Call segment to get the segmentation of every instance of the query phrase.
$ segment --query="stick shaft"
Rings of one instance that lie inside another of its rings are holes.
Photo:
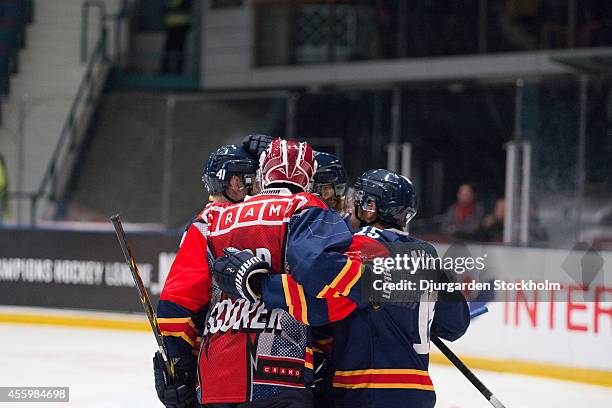
[[[431,340],[438,348],[449,360],[475,387],[494,407],[499,408],[505,408],[505,407],[468,367],[450,350],[442,340],[432,335]]]
[[[119,243],[125,258],[126,262],[130,268],[141,303],[144,309],[150,324],[160,352],[166,366],[166,369],[169,374],[172,381],[174,381],[174,365],[170,359],[161,334],[157,321],[156,314],[153,308],[145,286],[143,282],[136,262],[128,243],[121,221],[119,214],[115,214],[110,219],[115,229]]]

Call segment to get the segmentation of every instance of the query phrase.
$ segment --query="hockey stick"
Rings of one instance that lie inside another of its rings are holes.
[[[141,303],[144,309],[150,324],[158,346],[159,351],[165,364],[167,373],[169,373],[169,379],[172,383],[175,381],[174,366],[173,362],[169,359],[167,350],[164,343],[157,321],[156,314],[153,308],[146,289],[143,282],[137,265],[128,243],[121,221],[119,214],[115,214],[110,219],[115,229],[117,236],[120,245],[126,261],[130,268],[134,282],[138,292]]]
[[[437,347],[449,360],[476,388],[490,403],[494,408],[505,408],[505,406],[476,376],[459,358],[458,356],[454,354],[442,340],[435,336],[431,336],[431,340]],[[488,312],[486,306],[474,310],[470,314],[470,319]]]

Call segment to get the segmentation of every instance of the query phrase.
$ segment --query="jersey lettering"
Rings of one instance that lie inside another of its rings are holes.
[[[260,210],[262,206],[262,204],[258,204],[254,205],[244,206],[240,215],[238,222],[245,222],[254,221],[258,219]]]
[[[434,314],[435,298],[435,293],[432,295],[428,293],[422,293],[418,306],[419,310],[418,315],[418,330],[420,342],[412,345],[416,353],[421,354],[428,354],[430,347],[430,338],[429,333]]]
[[[268,221],[281,221],[285,213],[287,206],[286,202],[278,202],[271,201],[273,202],[269,202],[264,212],[263,220]]]
[[[274,310],[270,311],[266,309],[263,303],[259,301],[252,303],[245,299],[225,299],[215,305],[209,316],[204,335],[214,334],[218,332],[237,331],[253,331],[260,332],[265,330],[270,331],[281,331],[281,327],[280,310]]]
[[[279,205],[270,204],[269,209],[268,215],[271,216],[274,214],[277,216],[281,216],[280,215],[281,206]]]
[[[373,239],[377,239],[380,238],[380,234],[378,233],[376,228],[369,226],[367,226],[362,228],[356,233],[353,235],[361,235],[366,236]]]

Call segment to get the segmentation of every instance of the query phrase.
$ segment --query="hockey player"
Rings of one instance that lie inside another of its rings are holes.
[[[266,135],[250,135],[245,137],[241,145],[225,145],[213,152],[209,157],[202,173],[202,180],[209,193],[209,203],[241,202],[252,190],[259,156],[273,138]],[[180,381],[176,384],[169,384],[161,355],[157,352],[154,358],[154,370],[156,390],[161,402],[168,407],[182,406],[187,407],[196,405],[195,387],[196,383],[196,359],[204,323],[204,312],[192,317],[190,323],[196,338],[193,342],[191,354],[184,346],[184,339],[180,337],[173,337],[178,324],[185,323],[183,318],[176,319],[177,312],[165,302],[161,302],[158,307],[159,323],[162,332],[166,337],[166,342],[176,366]],[[193,224],[197,219],[197,215],[189,224],[185,232],[186,236]],[[176,272],[175,279],[181,280],[180,273]],[[185,276],[185,283],[189,283],[189,277]]]
[[[344,209],[344,197],[347,180],[346,173],[341,161],[335,155],[328,153],[316,151],[314,155],[317,163],[317,170],[314,176],[313,185],[313,192],[318,195],[333,209],[343,215]]]
[[[175,358],[190,354],[196,337],[193,320],[198,313],[207,313],[206,327],[199,355],[199,377],[198,400],[205,405],[250,403],[252,407],[267,406],[273,402],[278,407],[311,407],[312,359],[308,322],[310,316],[325,316],[326,321],[341,319],[354,309],[354,302],[334,296],[348,292],[361,273],[362,266],[358,259],[350,259],[343,253],[351,243],[352,235],[338,214],[332,211],[315,195],[308,193],[316,167],[312,150],[307,144],[275,139],[260,159],[260,181],[264,191],[237,204],[217,203],[209,205],[187,231],[161,294],[158,315],[171,357]],[[267,309],[262,302],[252,296],[255,279],[245,279],[232,297],[221,292],[216,281],[211,280],[207,257],[219,257],[228,246],[251,250],[265,259],[265,263],[249,266],[259,270],[268,265],[273,275],[259,281],[259,291],[272,293],[271,304],[279,303],[299,317],[299,322],[286,310]],[[321,303],[311,310],[305,306],[305,295],[319,295]],[[287,268],[293,271],[291,276],[283,273]],[[317,273],[311,275],[316,266]]]
[[[436,302],[436,293],[416,293],[419,301],[415,302],[415,293],[409,293],[400,300],[381,302],[379,296],[371,296],[369,301],[360,302],[360,308],[334,325],[333,338],[332,366],[335,370],[333,376],[333,399],[336,407],[366,407],[370,408],[407,406],[419,408],[432,408],[435,404],[435,393],[428,371],[429,338],[433,335],[452,341],[463,335],[469,324],[469,311],[463,295],[457,293]],[[416,213],[416,197],[413,186],[408,179],[386,170],[371,170],[364,173],[355,184],[354,209],[351,220],[355,228],[359,228],[353,240],[350,250],[359,252],[363,258],[388,257],[399,251],[421,251],[436,257],[436,250],[429,244],[411,237],[402,230]],[[239,254],[231,255],[215,262],[215,277],[229,259]],[[319,300],[306,297],[306,303],[308,308]],[[235,268],[244,269],[238,260],[234,258],[232,262]]]
[[[371,302],[334,326],[334,346],[332,359],[335,371],[333,381],[334,402],[337,407],[385,407],[408,405],[418,408],[433,407],[435,403],[435,393],[428,373],[429,341],[431,334],[452,341],[464,334],[469,324],[469,311],[466,301],[460,293],[445,297],[443,301],[436,301],[436,293],[422,293],[418,303],[400,301]],[[355,183],[354,208],[351,221],[354,227],[360,227],[355,239],[360,238],[362,255],[368,258],[390,256],[399,251],[421,251],[433,257],[437,256],[435,249],[429,244],[409,236],[403,230],[416,213],[416,194],[411,182],[406,178],[385,169],[366,171]]]

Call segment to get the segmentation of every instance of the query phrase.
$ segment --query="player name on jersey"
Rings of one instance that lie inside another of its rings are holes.
[[[281,331],[280,313],[280,310],[276,309],[270,311],[265,308],[264,304],[260,301],[252,303],[245,299],[230,299],[228,298],[216,303],[209,316],[204,334],[206,335],[221,332],[226,332],[230,330],[237,331]]]

